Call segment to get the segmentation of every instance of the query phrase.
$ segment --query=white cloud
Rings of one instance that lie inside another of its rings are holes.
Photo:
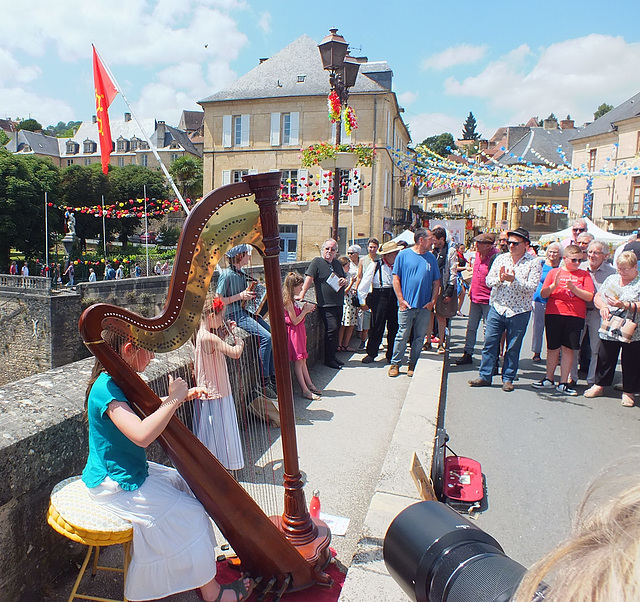
[[[27,83],[36,79],[41,75],[41,70],[35,66],[22,66],[9,51],[0,47],[0,84],[12,82],[23,83]]]
[[[443,70],[458,65],[474,63],[480,60],[485,56],[487,49],[487,45],[475,46],[468,44],[462,44],[457,46],[451,47],[439,53],[434,54],[427,58],[422,63],[422,68],[425,69]]]
[[[559,118],[569,114],[579,123],[592,120],[595,109],[604,101],[616,106],[640,90],[640,77],[637,66],[640,62],[640,43],[628,43],[621,37],[592,34],[584,37],[555,43],[532,54],[527,46],[522,46],[493,62],[477,75],[460,81],[452,77],[446,80],[444,88],[446,94],[480,98],[486,100],[490,108],[503,113],[510,123],[522,122],[533,116],[544,117],[553,111]],[[532,57],[538,58],[532,67],[526,66],[525,59]]]
[[[33,117],[44,126],[57,123],[61,121],[67,122],[75,118],[73,108],[63,100],[47,97],[18,88],[0,88],[0,98],[2,98],[2,104],[0,108],[3,118],[19,119]]]
[[[263,33],[270,33],[272,28],[271,27],[271,14],[267,11],[263,11],[260,15],[258,22],[258,26]]]
[[[420,93],[416,92],[408,91],[398,95],[398,101],[401,106],[406,107],[411,106],[417,99]]]
[[[423,113],[419,114],[411,113],[405,113],[404,118],[409,127],[413,144],[418,144],[428,137],[448,132],[452,134],[455,138],[461,135],[461,131],[464,118],[459,117],[442,113]]]

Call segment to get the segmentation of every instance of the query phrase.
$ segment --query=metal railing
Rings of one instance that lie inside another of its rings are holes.
[[[640,207],[635,207],[628,202],[623,203],[611,203],[603,205],[602,214],[602,219],[636,219],[640,220]]]
[[[23,289],[48,293],[51,291],[51,279],[47,277],[37,276],[26,276],[18,275],[0,274],[0,288]]]

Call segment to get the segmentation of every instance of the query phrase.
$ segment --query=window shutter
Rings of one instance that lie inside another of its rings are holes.
[[[232,115],[224,115],[223,118],[222,146],[225,148],[229,148],[232,146],[231,142],[232,120]]]
[[[250,115],[241,115],[241,147],[248,147],[250,138]]]
[[[296,146],[299,144],[299,112],[290,112],[290,140],[289,145]]]
[[[328,198],[332,191],[332,178],[330,177],[331,171],[321,170],[320,191],[320,197],[319,206],[326,206],[330,204]]]
[[[349,194],[348,201],[349,205],[354,206],[359,206],[360,202],[361,171],[359,168],[355,168],[350,170],[349,181],[349,188],[353,191]]]
[[[227,185],[231,183],[231,171],[229,170],[223,170],[222,173],[222,185]]]
[[[298,169],[297,191],[299,196],[298,205],[306,205],[308,201],[307,202],[308,179],[309,177],[307,169]]]
[[[280,135],[281,113],[271,113],[271,121],[270,142],[271,146],[280,146]]]

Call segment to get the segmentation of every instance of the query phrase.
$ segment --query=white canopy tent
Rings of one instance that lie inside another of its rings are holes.
[[[595,239],[609,244],[614,248],[623,243],[628,242],[628,237],[617,235],[606,231],[598,227],[588,218],[584,218],[587,223],[587,231],[595,237]],[[542,245],[546,245],[552,242],[561,241],[572,236],[572,228],[570,225],[569,227],[554,233],[546,234],[539,238],[539,243]]]

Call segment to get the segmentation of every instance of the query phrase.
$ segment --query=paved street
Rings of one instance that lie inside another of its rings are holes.
[[[452,346],[445,425],[450,438],[449,445],[457,454],[474,458],[480,462],[487,481],[488,508],[478,516],[478,525],[496,538],[511,557],[527,567],[562,539],[569,531],[571,518],[589,480],[603,467],[624,455],[640,438],[640,408],[623,408],[620,402],[620,391],[614,397],[587,399],[580,394],[586,389],[585,381],[580,381],[579,397],[564,397],[533,389],[530,384],[544,376],[544,363],[531,362],[530,343],[531,322],[523,347],[519,375],[512,393],[502,392],[500,378],[494,377],[494,387],[470,389],[466,381],[477,376],[480,344],[474,357],[474,366],[457,367],[452,362],[462,354],[466,319],[456,317],[453,321]]]

